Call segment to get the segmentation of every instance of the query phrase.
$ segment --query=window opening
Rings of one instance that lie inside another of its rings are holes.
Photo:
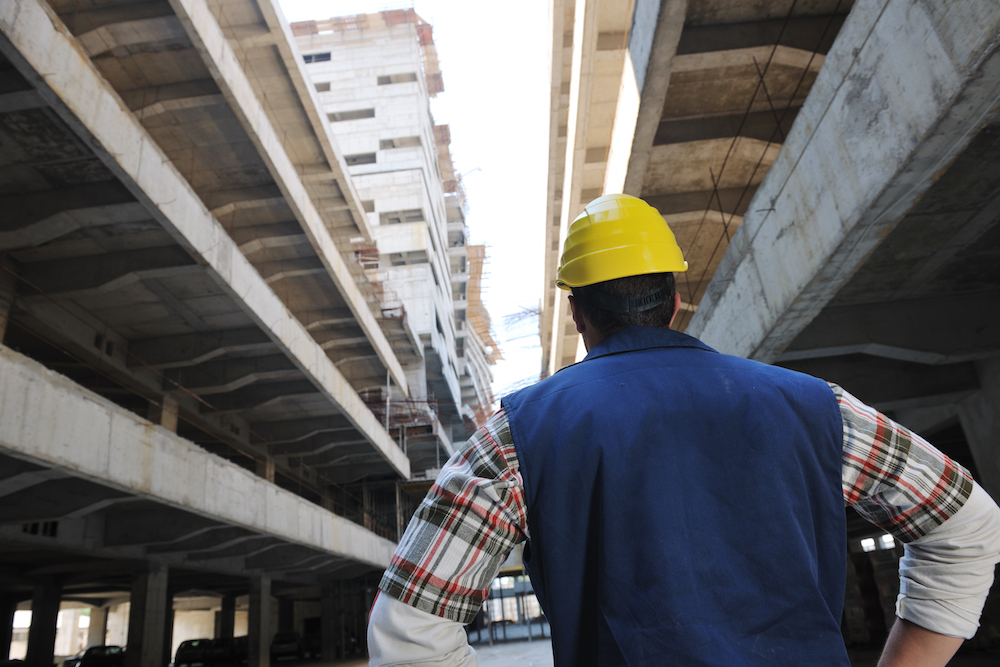
[[[412,72],[411,73],[407,73],[388,75],[379,76],[377,80],[378,85],[388,85],[398,83],[414,82],[417,81],[417,74]]]
[[[410,209],[401,211],[385,212],[380,214],[380,224],[394,224],[420,222],[425,220],[423,210],[421,209]]]
[[[370,118],[375,118],[375,109],[371,108],[372,109],[361,109],[327,113],[329,122],[337,122]]]
[[[329,92],[331,89],[331,82],[320,82],[315,84],[315,88],[317,92]]]
[[[421,141],[419,136],[411,136],[389,139],[384,139],[380,140],[380,149],[386,149],[421,146]]]
[[[351,166],[376,163],[376,153],[367,153],[363,154],[344,155],[344,158],[347,165]]]
[[[310,63],[331,61],[331,52],[326,52],[324,53],[307,54],[303,56],[304,62],[308,64]]]

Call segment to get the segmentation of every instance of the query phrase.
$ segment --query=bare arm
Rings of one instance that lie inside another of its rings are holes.
[[[944,667],[962,644],[964,639],[940,634],[921,627],[909,621],[898,618],[891,631],[882,655],[877,667]]]

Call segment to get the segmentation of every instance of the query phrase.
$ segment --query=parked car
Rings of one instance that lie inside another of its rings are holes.
[[[174,663],[175,667],[203,667],[206,663],[205,652],[213,640],[207,639],[195,639],[183,641],[178,647],[175,656]]]
[[[247,662],[247,639],[245,635],[237,638],[218,638],[212,640],[204,652],[204,657],[206,665],[220,666],[225,665],[238,666]]]
[[[64,660],[63,667],[122,667],[125,662],[125,649],[120,646],[110,645],[112,646],[95,646],[84,649],[74,656]]]
[[[295,659],[302,659],[304,652],[304,647],[301,639],[297,632],[279,632],[273,637],[270,648],[270,653],[272,660],[279,660],[288,658]]]

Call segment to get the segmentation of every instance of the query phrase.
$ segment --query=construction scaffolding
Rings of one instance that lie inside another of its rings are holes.
[[[487,360],[492,365],[504,358],[495,339],[490,316],[482,300],[482,289],[483,271],[486,260],[486,245],[467,245],[469,280],[467,290],[468,310],[468,321],[484,344]]]

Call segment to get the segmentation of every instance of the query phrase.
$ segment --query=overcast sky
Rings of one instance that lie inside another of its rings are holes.
[[[393,3],[382,0],[278,0],[288,22],[411,7],[432,26],[445,89],[431,104],[436,123],[451,125],[451,151],[457,171],[464,176],[469,205],[468,222],[472,243],[486,243],[489,259],[485,272],[485,300],[506,360],[494,367],[494,389],[498,397],[514,386],[538,375],[541,360],[536,318],[517,318],[526,309],[537,309],[541,299],[548,133],[550,40],[548,36],[548,3],[541,0],[508,0],[502,4],[483,0],[418,0]]]

